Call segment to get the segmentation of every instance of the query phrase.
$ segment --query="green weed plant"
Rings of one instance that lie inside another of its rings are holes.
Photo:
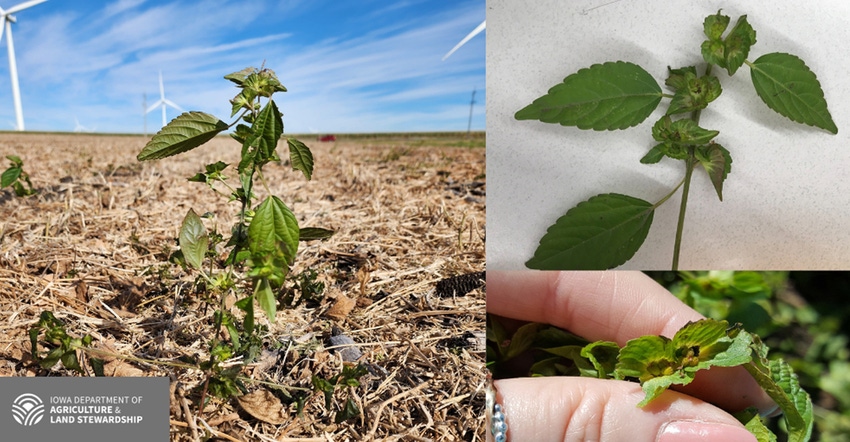
[[[208,232],[202,219],[215,214],[198,215],[192,208],[184,216],[178,235],[180,250],[172,255],[171,260],[197,272],[196,284],[209,302],[218,301],[211,330],[226,330],[229,339],[220,339],[215,331],[209,344],[210,356],[207,361],[162,362],[145,360],[144,362],[205,371],[206,377],[201,393],[200,403],[205,405],[207,394],[225,399],[247,392],[241,366],[256,360],[263,347],[263,335],[269,328],[256,320],[255,303],[271,323],[275,321],[279,296],[287,300],[283,286],[294,263],[300,242],[330,238],[334,231],[317,227],[300,227],[296,217],[282,199],[272,194],[263,175],[264,165],[282,162],[276,148],[283,135],[282,115],[272,97],[274,93],[287,91],[271,69],[248,68],[223,77],[235,84],[241,91],[231,100],[233,117],[239,115],[230,125],[210,114],[194,111],[184,113],[174,119],[152,138],[137,156],[138,161],[159,160],[190,151],[208,142],[221,133],[235,127],[230,136],[241,144],[241,161],[234,167],[221,161],[206,165],[202,171],[187,180],[203,184],[239,205],[238,219],[227,237],[216,230]],[[99,355],[105,353],[90,348],[91,336],[72,338],[65,330],[65,325],[50,312],[43,312],[39,322],[30,329],[33,358],[44,368],[51,367],[61,360],[66,368],[82,371],[76,351],[85,351]],[[328,379],[317,376],[312,379],[313,390],[325,395],[327,408],[331,410],[331,398],[337,386],[355,387],[366,370],[363,366],[343,368],[343,372]],[[313,177],[313,157],[309,148],[296,138],[287,136],[288,164],[308,180]],[[314,269],[308,269],[294,280],[305,301],[319,299],[324,289]],[[335,415],[337,423],[359,415],[360,411],[350,397]],[[231,293],[237,294],[235,305],[243,314],[240,320],[225,305],[226,296]],[[286,395],[296,401],[300,413],[307,398],[289,396],[288,390],[309,390],[304,388],[276,386]],[[88,358],[96,373],[102,375],[102,362],[96,358]],[[267,196],[257,203],[256,183],[261,182]],[[218,258],[218,247],[230,249],[222,263]],[[40,335],[48,352],[42,356],[37,349]],[[111,355],[133,361],[143,361],[133,357]],[[233,169],[234,180],[224,173]],[[10,173],[3,174],[4,186]],[[16,171],[15,178],[26,176]]]
[[[32,184],[28,175],[23,169],[23,162],[21,158],[15,155],[9,155],[5,157],[10,161],[10,166],[0,176],[0,189],[11,186],[17,196],[22,197],[33,195],[37,193]],[[26,187],[23,186],[26,182]]]

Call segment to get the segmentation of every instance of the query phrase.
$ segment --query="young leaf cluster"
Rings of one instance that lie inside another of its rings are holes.
[[[20,157],[13,155],[9,155],[5,157],[11,162],[9,167],[0,176],[0,188],[11,186],[18,197],[23,197],[32,195],[38,192],[33,187],[28,174],[23,169],[23,162]],[[24,187],[23,183],[26,183],[27,187]]]
[[[325,408],[331,411],[333,395],[337,387],[356,387],[360,385],[359,378],[368,373],[366,366],[361,364],[354,366],[345,365],[341,372],[327,379],[317,375],[313,375],[311,380],[313,385],[314,391],[323,393],[325,400]],[[353,398],[348,397],[341,408],[335,413],[334,422],[338,424],[349,419],[360,415],[360,410]]]
[[[91,346],[93,338],[89,335],[79,338],[75,338],[67,334],[64,323],[53,315],[51,311],[43,311],[37,323],[30,327],[29,334],[33,358],[43,368],[49,369],[61,360],[63,367],[83,373],[83,369],[77,354],[77,350]],[[38,340],[43,332],[43,341],[55,346],[41,357],[38,350]],[[95,358],[90,358],[89,362],[97,375],[103,376],[103,361]]]
[[[746,331],[738,324],[732,326],[726,321],[706,319],[686,324],[672,337],[649,335],[630,340],[621,348],[615,342],[602,341],[590,342],[561,330],[538,323],[530,323],[520,327],[510,338],[498,322],[489,317],[487,339],[495,345],[488,345],[488,358],[492,371],[500,361],[507,361],[535,348],[547,354],[531,366],[531,373],[536,376],[571,375],[604,379],[635,381],[640,383],[645,396],[637,405],[644,407],[660,396],[665,390],[675,385],[686,385],[692,382],[700,371],[716,367],[743,366],[780,408],[784,415],[789,442],[804,442],[810,440],[813,424],[813,407],[809,395],[801,388],[796,375],[788,364],[780,359],[768,360],[768,348],[757,336]],[[760,441],[775,440],[775,436],[766,428],[757,411],[750,410],[737,416]]]
[[[645,164],[655,164],[666,158],[683,161],[686,174],[682,182],[683,190],[673,256],[673,269],[677,269],[689,187],[693,171],[698,166],[705,170],[714,187],[719,199],[723,200],[723,184],[731,171],[732,157],[731,152],[715,140],[721,132],[699,127],[700,112],[723,93],[720,81],[711,71],[715,65],[732,76],[745,64],[750,68],[752,83],[757,94],[769,108],[793,121],[821,128],[833,134],[838,130],[829,113],[822,89],[815,75],[800,58],[786,53],[768,53],[751,62],[747,58],[756,40],[756,32],[743,15],[727,34],[730,17],[718,13],[704,19],[703,29],[706,39],[700,47],[706,66],[701,76],[695,66],[669,69],[665,84],[673,93],[666,94],[646,70],[635,64],[622,61],[595,64],[570,75],[514,115],[517,120],[536,120],[598,131],[626,129],[644,122],[664,98],[670,99],[667,111],[652,127],[652,137],[657,142],[640,161]],[[616,267],[630,259],[643,243],[648,233],[654,210],[672,195],[666,196],[654,204],[631,196],[607,193],[595,196],[571,209],[547,230],[532,258],[525,263],[527,267],[535,269],[603,269]]]

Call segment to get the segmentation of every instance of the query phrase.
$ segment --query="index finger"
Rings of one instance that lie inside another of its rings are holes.
[[[575,272],[540,272],[530,271],[510,272],[490,271],[487,275],[487,311],[502,316],[536,322],[542,322],[561,327],[590,340],[607,340],[616,342],[621,346],[631,339],[644,335],[664,335],[670,337],[687,322],[702,319],[702,315],[687,306],[643,273],[634,271]]]
[[[643,273],[630,271],[565,272],[506,271],[487,271],[487,311],[500,316],[555,325],[590,340],[612,340],[622,347],[629,340],[645,335],[660,335],[671,337],[688,322],[704,318]],[[730,369],[717,368],[699,372],[693,383],[677,390],[696,396],[732,411],[738,411],[753,405],[764,411],[773,408],[774,404],[744,368],[735,367]]]

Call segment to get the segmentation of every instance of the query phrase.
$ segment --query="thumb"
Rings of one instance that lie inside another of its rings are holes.
[[[642,409],[636,406],[645,397],[639,385],[631,382],[574,377],[541,377],[498,380],[494,382],[497,393],[496,399],[502,406],[508,427],[507,440],[511,442],[531,441],[542,442],[554,441],[573,442],[595,441],[602,442],[682,442],[695,440],[713,442],[756,442],[756,438],[743,427],[733,416],[710,404],[677,392],[668,390]],[[488,433],[489,442],[493,437]]]

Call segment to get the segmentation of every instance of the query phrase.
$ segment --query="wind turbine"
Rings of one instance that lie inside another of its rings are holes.
[[[16,115],[16,128],[19,132],[24,130],[24,122],[18,80],[11,25],[17,21],[12,14],[44,2],[48,0],[32,0],[12,7],[7,10],[0,9],[0,18],[3,21],[8,42],[7,44],[9,60],[10,78]],[[2,32],[0,32],[0,39],[2,39]]]
[[[450,56],[461,47],[474,37],[481,32],[485,30],[486,24],[486,20],[485,20],[464,38],[455,46],[444,56],[443,55],[442,61],[446,60]]]
[[[80,124],[79,120],[75,117],[75,127],[74,132],[77,133],[85,132],[88,133],[94,132],[96,129],[96,127],[91,129],[86,127],[81,124]]]
[[[161,70],[159,73],[159,82],[161,98],[147,109],[146,114],[154,110],[159,106],[161,106],[162,112],[162,124],[163,128],[167,123],[166,118],[166,106],[170,106],[182,112],[184,111],[180,106],[173,102],[165,98],[164,89]]]

